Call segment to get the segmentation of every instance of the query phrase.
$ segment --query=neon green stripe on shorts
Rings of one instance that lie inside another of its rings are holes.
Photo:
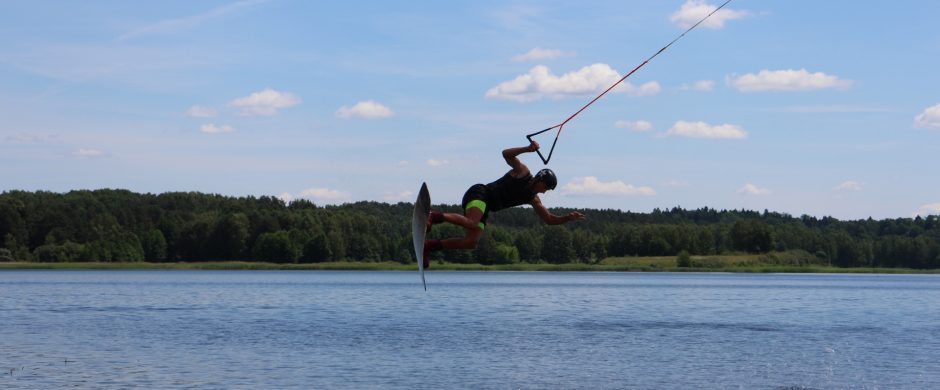
[[[481,200],[471,200],[467,205],[466,210],[473,208],[477,208],[483,213],[485,213],[487,204]],[[482,221],[477,225],[481,230],[485,230],[485,225]]]
[[[477,208],[481,210],[481,212],[485,213],[486,209],[486,205],[487,206],[485,202],[481,200],[471,200],[467,205],[466,210],[468,210],[471,208]]]

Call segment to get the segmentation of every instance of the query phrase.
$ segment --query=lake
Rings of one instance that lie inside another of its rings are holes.
[[[0,388],[23,389],[82,388],[157,388],[164,389],[451,388],[542,389],[546,388],[731,389],[923,389],[940,387],[940,275],[721,274],[713,273],[605,273],[429,272],[426,293],[416,272],[250,271],[147,271],[0,271]]]

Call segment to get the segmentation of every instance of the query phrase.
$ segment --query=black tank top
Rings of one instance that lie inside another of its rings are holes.
[[[528,185],[532,177],[531,173],[527,173],[523,178],[517,178],[510,176],[511,170],[499,179],[486,185],[486,197],[487,209],[491,211],[495,211],[530,203],[537,194],[530,189]]]

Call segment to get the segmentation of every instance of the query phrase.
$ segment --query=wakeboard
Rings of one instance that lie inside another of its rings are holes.
[[[424,244],[426,237],[427,226],[431,203],[428,189],[426,183],[422,183],[422,185],[415,203],[412,222],[413,234],[413,241],[419,272],[424,289],[427,291],[426,282],[424,272]]]

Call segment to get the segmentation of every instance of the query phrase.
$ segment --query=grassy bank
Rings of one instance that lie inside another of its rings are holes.
[[[125,269],[158,270],[162,269],[169,270],[370,270],[374,271],[381,270],[412,270],[414,266],[391,262],[366,263],[362,262],[334,262],[307,264],[284,264],[260,262],[228,261],[212,261],[210,262],[187,262],[165,263],[133,262],[73,262],[53,263],[31,262],[12,262],[0,263],[0,270],[7,269],[58,269],[62,270],[77,269],[98,269],[102,270],[111,269],[118,270]]]
[[[927,270],[900,268],[843,268],[819,265],[795,265],[761,264],[757,255],[741,255],[737,256],[693,256],[692,267],[677,267],[675,257],[614,257],[590,264],[579,263],[557,264],[533,264],[523,263],[496,265],[462,264],[434,262],[430,268],[434,271],[554,271],[558,272],[575,271],[600,272],[731,272],[754,273],[905,273],[940,273],[940,269]],[[34,262],[0,262],[0,270],[25,269],[42,269],[65,270],[75,269],[118,270],[130,269],[201,270],[351,270],[374,271],[415,271],[415,265],[395,262],[335,262],[304,264],[286,264],[233,261],[216,261],[214,262],[182,262],[174,263],[120,262],[109,263],[97,262],[44,263]]]

